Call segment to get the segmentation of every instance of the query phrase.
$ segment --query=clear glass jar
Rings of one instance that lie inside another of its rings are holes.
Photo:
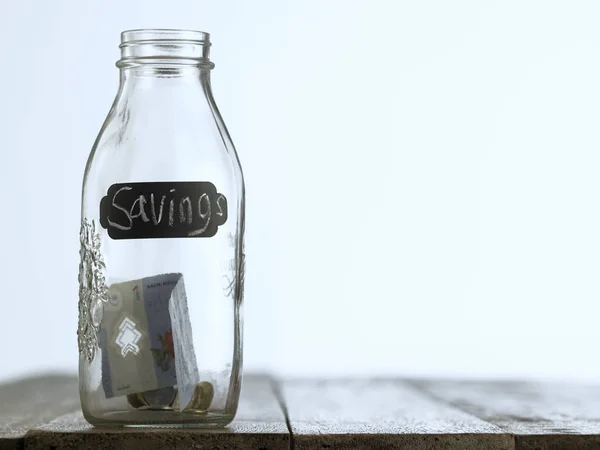
[[[210,73],[214,65],[209,59],[209,34],[197,31],[171,30],[131,30],[121,34],[120,84],[117,96],[89,156],[83,180],[78,335],[81,408],[87,421],[94,425],[167,425],[190,424],[209,427],[223,426],[232,421],[236,412],[241,384],[242,358],[242,312],[244,265],[244,179],[238,157],[212,95]]]

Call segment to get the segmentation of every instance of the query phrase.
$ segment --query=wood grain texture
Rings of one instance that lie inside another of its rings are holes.
[[[507,450],[514,448],[514,438],[497,427],[447,404],[430,398],[404,382],[395,380],[385,380],[305,381],[299,380],[282,382],[281,394],[286,404],[295,447],[299,450],[332,448],[341,449],[357,449],[386,448],[418,450],[424,449]]]
[[[80,408],[77,377],[60,375],[48,375],[43,377],[28,378],[0,385],[0,450],[12,450],[22,448],[24,437],[27,431],[69,411],[73,411]]]
[[[207,430],[188,428],[95,428],[87,423],[79,410],[59,417],[43,425],[37,427],[25,436],[25,448],[38,450],[81,449],[142,449],[146,450],[163,449],[265,449],[290,449],[290,439],[283,412],[273,392],[270,379],[265,376],[247,376],[244,380],[238,413],[233,423],[225,429]]]
[[[162,448],[191,449],[323,449],[330,448],[349,449],[386,448],[418,450],[452,449],[471,450],[583,450],[600,449],[600,386],[547,383],[426,380],[291,380],[274,385],[268,376],[246,375],[236,419],[227,429],[216,430],[157,428],[94,428],[84,420],[80,411],[76,376],[49,375],[0,385],[0,450],[32,449],[37,450],[82,449],[139,449],[150,450]],[[293,435],[291,439],[282,406],[284,402]]]
[[[516,448],[524,450],[577,450],[600,449],[600,386],[593,386],[553,383],[515,382],[452,381],[414,381],[413,383],[435,398],[448,402],[515,435]]]

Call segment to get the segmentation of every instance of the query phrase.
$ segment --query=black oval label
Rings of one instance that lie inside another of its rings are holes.
[[[227,198],[218,192],[211,182],[151,182],[149,183],[121,183],[110,186],[105,197],[100,201],[100,223],[112,239],[211,237],[215,235],[219,227],[227,221]]]

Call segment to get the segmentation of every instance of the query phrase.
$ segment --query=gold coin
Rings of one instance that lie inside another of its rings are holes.
[[[148,405],[145,401],[141,393],[134,393],[136,394],[131,394],[127,395],[127,399],[129,404],[133,407],[136,408],[140,408]]]
[[[154,410],[169,411],[173,411],[173,409],[171,406],[151,405],[147,405],[137,408],[140,410]]]
[[[185,413],[196,414],[207,414],[207,412],[206,410],[202,410],[186,408],[184,410]]]
[[[144,400],[146,405],[162,408],[163,407],[170,407],[173,403],[175,399],[177,392],[174,387],[166,387],[158,389],[146,391],[140,394]]]
[[[192,398],[184,410],[186,411],[190,410],[199,411],[206,411],[209,407],[212,402],[214,395],[214,390],[213,385],[209,382],[200,382],[196,387],[193,394]]]
[[[179,393],[178,389],[177,389],[174,400],[171,406],[172,406],[172,408],[179,411],[180,410]]]

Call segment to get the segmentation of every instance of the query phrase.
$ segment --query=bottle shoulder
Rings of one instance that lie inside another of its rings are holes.
[[[91,151],[87,169],[86,177],[111,176],[115,178],[139,177],[144,178],[151,176],[185,178],[196,178],[222,172],[243,180],[241,166],[233,143],[226,128],[211,115],[193,118],[189,117],[179,120],[168,118],[151,119],[147,116],[139,116],[131,112],[122,112],[117,109],[110,114],[100,132]]]

